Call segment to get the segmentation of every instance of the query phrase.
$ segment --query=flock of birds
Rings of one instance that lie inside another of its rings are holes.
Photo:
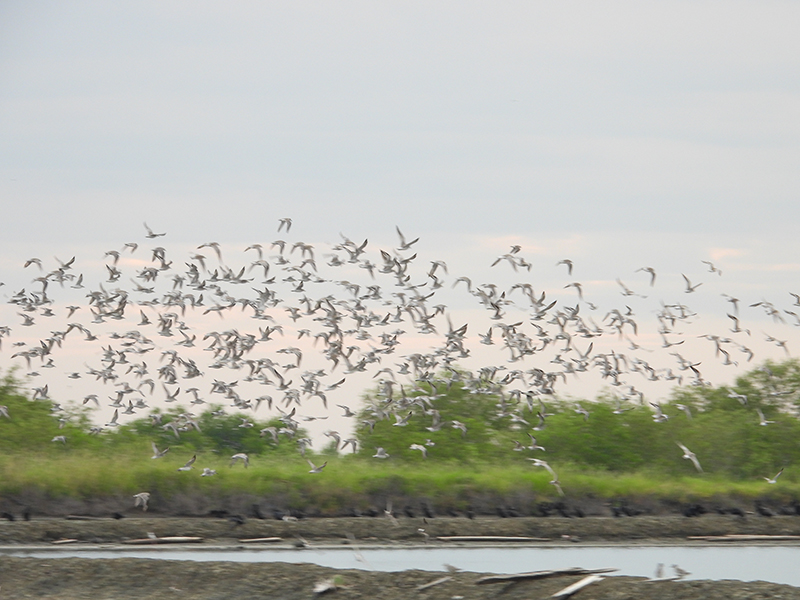
[[[337,418],[354,420],[348,434],[386,419],[401,428],[413,414],[430,417],[429,432],[455,427],[467,438],[469,431],[464,422],[443,420],[436,406],[444,390],[458,381],[468,391],[496,396],[498,415],[508,416],[515,429],[529,429],[530,445],[517,442],[514,450],[544,452],[533,434],[545,426],[548,414],[543,401],[580,374],[592,372],[616,395],[618,415],[628,406],[646,404],[642,383],[658,381],[698,386],[708,385],[698,361],[681,354],[682,328],[699,317],[685,302],[660,303],[652,332],[672,361],[664,366],[650,364],[640,335],[642,327],[629,298],[644,297],[617,278],[623,305],[602,309],[587,296],[587,285],[568,280],[557,300],[531,284],[533,266],[517,244],[488,264],[513,284],[479,283],[466,276],[452,277],[444,260],[422,261],[415,250],[420,238],[409,238],[398,229],[394,247],[373,249],[368,240],[354,241],[340,234],[342,240],[325,251],[302,241],[289,241],[292,219],[279,219],[277,239],[233,252],[214,241],[201,244],[186,256],[174,256],[162,245],[165,234],[145,226],[144,239],[105,251],[99,273],[78,272],[76,258],[47,260],[31,256],[20,266],[34,275],[24,288],[6,293],[14,321],[0,326],[0,344],[8,365],[23,365],[32,385],[32,400],[52,400],[55,418],[63,424],[71,418],[63,403],[71,400],[115,412],[107,422],[93,426],[92,434],[115,429],[124,417],[173,403],[188,403],[189,408],[167,421],[162,414],[151,414],[152,422],[177,436],[199,426],[194,412],[207,403],[222,402],[241,413],[242,427],[253,427],[250,415],[265,410],[279,417],[281,426],[260,430],[265,443],[294,443],[302,455],[314,440],[297,435],[301,425],[329,417],[329,398],[355,395],[345,384],[348,378],[378,389],[362,412],[352,402],[337,404]],[[748,364],[754,356],[737,297],[724,294],[730,328],[722,334],[705,334],[720,365]],[[798,314],[762,299],[748,306],[764,311],[776,325],[791,317],[800,325]],[[357,440],[331,428],[323,433],[341,450],[357,451]],[[58,379],[86,387],[84,398],[70,398],[62,385],[57,394],[49,389]],[[559,477],[546,460],[530,457],[532,465],[548,470],[556,493],[564,495]],[[470,323],[452,323],[458,310],[479,315],[479,331]],[[424,458],[436,450],[429,438],[409,446]],[[574,261],[565,258],[551,267],[572,280]],[[703,283],[685,276],[681,295],[697,294]],[[655,268],[644,266],[636,270],[648,276],[642,285],[653,288],[658,280]],[[677,443],[685,458],[701,473],[700,460],[685,445]],[[788,342],[766,334],[765,340],[789,356]],[[650,402],[656,423],[668,419],[657,402]],[[458,294],[459,309],[449,309],[442,299]],[[723,275],[712,262],[704,261],[709,277]],[[230,461],[248,466],[250,457],[238,452]],[[376,448],[371,456],[379,460],[391,457],[385,448]],[[148,509],[148,493],[136,495],[136,505]],[[575,402],[574,413],[589,419],[587,407]],[[178,471],[191,471],[198,457],[192,456]],[[320,474],[325,467],[308,460],[311,474]],[[14,418],[5,406],[0,406],[0,421]],[[60,434],[52,442],[68,445],[68,437]],[[153,460],[166,455],[153,444]],[[481,361],[473,371],[463,366],[471,361]],[[205,467],[201,476],[213,476],[215,471]],[[759,409],[760,425],[770,424]],[[783,470],[766,481],[774,485]],[[745,396],[730,392],[745,404]]]

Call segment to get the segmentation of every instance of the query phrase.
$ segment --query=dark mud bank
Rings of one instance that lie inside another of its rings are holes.
[[[96,560],[75,558],[52,560],[0,557],[0,591],[3,599],[34,598],[68,600],[107,598],[124,599],[160,598],[203,599],[210,600],[236,598],[240,600],[269,598],[287,600],[315,598],[397,600],[412,598],[431,600],[451,600],[455,598],[516,600],[548,597],[582,578],[575,576],[507,584],[478,584],[481,574],[455,572],[449,580],[421,591],[417,588],[442,578],[443,574],[420,571],[394,573],[331,569],[312,565],[275,563],[243,564],[217,562],[201,563],[139,559]],[[679,581],[647,582],[644,578],[608,577],[578,592],[578,598],[611,599],[657,598],[668,600],[734,600],[756,598],[800,599],[800,588],[762,582],[704,581]],[[314,587],[325,581],[334,581],[337,588],[321,596],[315,594]]]
[[[219,518],[136,517],[119,519],[70,520],[63,518],[33,519],[29,521],[0,521],[0,544],[45,543],[67,538],[89,543],[118,543],[128,539],[143,538],[152,533],[159,537],[176,536],[196,536],[208,541],[268,537],[280,537],[292,541],[298,536],[309,540],[342,541],[349,535],[364,541],[405,541],[422,542],[426,536],[523,536],[561,540],[569,538],[590,541],[604,540],[613,541],[659,539],[684,539],[690,536],[717,536],[733,534],[772,535],[800,535],[800,518],[786,516],[766,517],[756,516],[740,517],[717,515],[706,515],[701,517],[689,518],[677,516],[612,518],[608,517],[567,518],[560,517],[486,518],[400,518],[393,520],[384,517],[334,518],[303,519],[295,521],[264,520],[248,518],[242,521]]]

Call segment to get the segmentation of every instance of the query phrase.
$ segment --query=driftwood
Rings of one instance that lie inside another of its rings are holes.
[[[60,545],[74,543],[78,542],[78,540],[77,539],[69,538],[63,538],[61,539],[55,540],[51,542],[52,544],[56,545]]]
[[[572,595],[581,589],[595,582],[602,580],[604,578],[599,575],[590,575],[552,595],[551,598],[566,598]]]
[[[127,540],[123,540],[122,543],[136,545],[159,544],[191,543],[203,542],[203,538],[199,537],[181,536],[172,536],[168,537],[159,537]]]
[[[476,581],[477,584],[502,583],[524,580],[532,580],[556,577],[578,575],[592,575],[600,573],[607,573],[619,570],[615,568],[592,569],[574,568],[568,569],[540,571],[517,574],[503,575],[494,575],[481,578]]]
[[[796,535],[768,535],[746,534],[726,534],[728,535],[716,536],[688,536],[687,539],[705,541],[771,541],[794,540],[800,539],[800,536]]]
[[[547,542],[552,540],[548,538],[527,537],[513,536],[438,536],[437,539],[442,541],[461,542]]]
[[[68,515],[64,518],[67,520],[92,521],[105,521],[110,519],[110,517],[100,517],[84,515]]]
[[[247,538],[237,540],[241,543],[258,543],[275,542],[279,542],[284,540],[280,537],[263,537],[261,538]]]
[[[425,584],[417,586],[417,591],[421,591],[452,580],[452,576],[447,576],[440,578]]]

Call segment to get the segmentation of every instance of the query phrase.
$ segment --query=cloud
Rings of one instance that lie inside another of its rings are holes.
[[[747,252],[744,250],[736,248],[713,248],[709,250],[709,254],[712,260],[721,260],[727,258],[737,258],[747,256]]]

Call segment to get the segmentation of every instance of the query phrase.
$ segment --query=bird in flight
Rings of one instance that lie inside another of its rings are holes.
[[[156,459],[161,458],[169,452],[170,448],[168,447],[163,450],[159,450],[154,442],[151,442],[153,453],[150,459]]]
[[[690,280],[689,279],[686,275],[682,274],[683,277],[685,281],[686,286],[685,293],[693,293],[698,287],[702,285],[702,282],[694,285],[692,285]]]
[[[319,473],[325,468],[328,463],[328,461],[326,461],[322,464],[318,466],[314,465],[312,461],[307,459],[307,461],[311,469],[308,473],[314,474]]]
[[[410,444],[409,449],[413,450],[417,450],[421,452],[423,457],[423,458],[427,458],[427,447],[423,445],[419,444]]]
[[[778,479],[785,469],[783,467],[773,478],[765,477],[762,479],[766,480],[768,484],[776,484]]]
[[[775,421],[767,420],[764,415],[760,408],[757,407],[756,410],[758,414],[759,418],[759,425],[764,426],[775,423]]]
[[[646,272],[650,274],[650,287],[653,287],[656,279],[656,274],[655,270],[651,267],[643,267],[639,269],[637,269],[637,272]]]
[[[680,448],[683,452],[682,458],[691,461],[695,467],[698,472],[702,473],[703,470],[695,454],[686,447],[686,446],[679,442],[675,442]]]
[[[414,244],[418,242],[420,238],[418,237],[411,241],[407,241],[400,229],[396,225],[396,231],[400,239],[400,245],[397,249],[401,251],[409,250]]]
[[[159,237],[165,236],[167,234],[163,233],[154,233],[152,229],[148,226],[146,222],[145,221],[144,226],[147,231],[147,233],[146,237],[149,239],[153,239]]]
[[[180,471],[188,471],[192,469],[197,457],[194,454],[193,456],[190,460],[186,462],[184,466],[178,468],[177,470]]]
[[[231,456],[230,466],[232,466],[238,461],[243,461],[245,468],[249,466],[249,456],[245,453],[238,453]]]

